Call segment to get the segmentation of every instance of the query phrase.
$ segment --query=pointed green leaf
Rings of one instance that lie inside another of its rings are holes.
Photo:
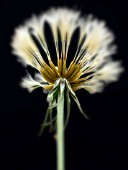
[[[38,134],[40,136],[41,136],[44,130],[44,128],[48,125],[46,125],[48,118],[49,112],[52,110],[48,108],[43,122],[41,126],[41,128]]]
[[[67,89],[66,93],[67,107],[67,114],[66,118],[65,127],[66,128],[69,120],[70,114],[70,110],[71,106],[70,108],[71,104],[71,101],[69,95],[69,91]]]

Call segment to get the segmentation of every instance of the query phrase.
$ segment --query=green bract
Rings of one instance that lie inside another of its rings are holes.
[[[69,119],[70,113],[70,107],[71,103],[70,96],[73,98],[77,105],[80,111],[84,116],[87,120],[88,118],[88,116],[86,115],[81,107],[80,103],[77,97],[73,91],[68,81],[64,78],[59,78],[55,83],[53,88],[49,93],[47,96],[47,100],[49,104],[44,121],[42,125],[41,129],[39,133],[40,134],[42,133],[45,127],[49,126],[51,131],[54,130],[55,130],[56,122],[57,115],[53,117],[53,116],[52,112],[54,108],[56,108],[62,97],[62,95],[64,95],[67,103],[67,112],[66,112],[67,114],[65,122],[65,128],[67,124]]]

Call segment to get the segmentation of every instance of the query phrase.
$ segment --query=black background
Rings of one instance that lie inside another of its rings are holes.
[[[44,133],[42,137],[38,137],[37,135],[48,105],[46,101],[46,94],[43,94],[41,89],[39,89],[30,94],[19,87],[20,78],[25,75],[25,69],[20,64],[16,62],[16,57],[11,54],[11,50],[10,43],[15,27],[22,23],[25,19],[30,17],[34,13],[39,14],[39,13],[48,9],[53,6],[65,6],[82,10],[82,14],[92,13],[100,19],[106,20],[108,26],[116,34],[116,42],[118,46],[118,54],[114,56],[114,59],[119,59],[123,61],[123,65],[125,68],[125,73],[121,76],[120,81],[106,87],[103,93],[92,95],[83,90],[78,91],[77,95],[84,109],[91,119],[87,120],[83,118],[74,102],[72,101],[71,115],[70,120],[65,133],[66,153],[66,170],[107,170],[111,169],[116,170],[128,170],[128,115],[127,111],[128,81],[127,82],[128,48],[128,23],[128,11],[126,1],[115,2],[101,1],[89,1],[73,0],[69,1],[53,0],[40,0],[32,1],[22,0],[18,1],[14,0],[7,0],[3,1],[0,1],[0,170],[56,170],[56,154],[55,141],[52,134],[47,129]]]

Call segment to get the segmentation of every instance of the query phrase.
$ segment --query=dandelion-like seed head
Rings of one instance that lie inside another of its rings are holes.
[[[23,88],[27,88],[30,92],[39,87],[43,88],[45,92],[48,92],[47,100],[49,104],[49,114],[51,109],[57,105],[57,97],[58,95],[60,100],[65,89],[69,100],[69,94],[73,97],[82,112],[80,104],[75,94],[75,91],[82,89],[86,90],[90,93],[102,92],[104,85],[118,80],[120,74],[122,73],[123,69],[120,61],[113,61],[111,57],[116,51],[116,47],[113,43],[114,39],[114,35],[106,26],[105,22],[97,19],[92,15],[89,15],[84,18],[80,17],[80,12],[72,10],[65,8],[53,8],[38,16],[38,17],[34,15],[31,19],[26,21],[25,24],[17,28],[13,37],[12,44],[14,54],[17,55],[20,60],[25,66],[30,65],[36,69],[40,72],[35,74],[35,78],[32,78],[29,74],[22,80],[21,85]],[[57,63],[53,62],[51,54],[46,40],[44,28],[46,22],[49,24],[53,37],[51,37],[51,42],[54,38],[54,46],[56,53]],[[76,29],[79,29],[79,36],[77,44],[77,49],[75,54],[72,59],[71,63],[67,64],[68,53],[71,44],[71,40]],[[48,63],[44,58],[41,52],[41,49],[47,57]]]

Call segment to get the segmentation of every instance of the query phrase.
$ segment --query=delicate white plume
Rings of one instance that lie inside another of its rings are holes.
[[[47,83],[46,82],[41,76],[39,73],[36,73],[35,75],[35,79],[33,79],[29,73],[28,73],[26,77],[22,78],[22,80],[21,84],[20,84],[22,88],[24,88],[28,89],[28,90],[30,93],[37,88],[42,87],[43,89],[43,84]]]

